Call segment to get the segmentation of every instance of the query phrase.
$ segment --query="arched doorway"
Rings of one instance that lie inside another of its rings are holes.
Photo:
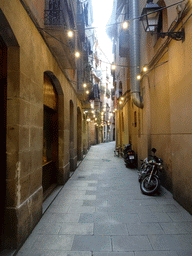
[[[115,141],[115,128],[113,128],[113,141]]]
[[[57,181],[58,159],[58,96],[55,88],[49,76],[45,72],[44,77],[44,85],[43,89],[44,103],[44,110],[43,133],[43,167],[42,182],[44,197],[45,199],[49,195],[56,185]]]
[[[70,132],[69,149],[70,165],[70,170],[72,173],[75,169],[74,162],[74,105],[71,99],[70,102]]]
[[[77,111],[77,161],[83,160],[82,159],[82,151],[81,147],[82,143],[82,118],[80,109],[78,106]]]
[[[119,115],[119,132],[120,146],[121,148],[123,145],[123,114],[120,110]]]
[[[6,137],[7,117],[7,48],[1,36],[0,37],[0,64],[1,62],[0,69],[0,78],[1,90],[1,94],[3,98],[4,105],[3,118],[3,126],[1,134],[1,141],[4,143],[1,143],[2,147],[3,148],[1,152],[3,153],[2,162],[3,160],[2,166],[0,183],[1,191],[0,203],[2,211],[0,218],[0,248],[4,247],[3,246],[4,229],[3,231],[4,223],[5,207],[6,193],[6,171],[7,167],[6,160]]]

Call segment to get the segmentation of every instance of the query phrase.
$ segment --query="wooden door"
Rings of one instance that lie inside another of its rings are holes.
[[[44,84],[44,114],[43,137],[43,171],[42,182],[44,195],[48,192],[49,195],[49,189],[51,193],[51,188],[55,186],[57,182],[58,155],[58,100],[58,96],[54,87],[51,81],[48,76],[45,75]]]

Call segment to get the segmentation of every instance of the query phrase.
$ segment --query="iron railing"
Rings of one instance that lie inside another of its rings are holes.
[[[65,23],[63,15],[63,11],[61,10],[45,10],[44,13],[44,24],[47,25],[65,25]]]

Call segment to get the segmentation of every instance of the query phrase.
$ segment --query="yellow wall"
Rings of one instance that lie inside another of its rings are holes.
[[[192,78],[191,66],[192,50],[191,42],[192,38],[191,33],[192,18],[186,19],[191,15],[191,10],[183,20],[183,23],[187,20],[184,25],[186,37],[184,42],[172,40],[164,49],[161,54],[158,54],[160,48],[166,42],[167,38],[156,41],[155,36],[145,33],[141,27],[141,67],[149,63],[155,55],[158,56],[157,60],[150,68],[147,75],[143,76],[141,82],[141,89],[144,99],[144,107],[141,111],[141,119],[142,129],[141,137],[138,141],[139,159],[144,158],[152,147],[157,148],[157,156],[161,157],[164,161],[165,168],[165,172],[162,176],[162,183],[173,192],[173,196],[189,211],[192,212],[192,192],[191,185],[192,181],[191,168],[192,123],[191,113],[192,105],[191,97],[192,93],[192,88],[191,84]],[[168,19],[168,28],[177,15],[175,7],[167,9]],[[175,1],[166,1],[167,6]],[[143,0],[141,6],[145,5]],[[182,25],[180,22],[179,27]]]
[[[8,90],[7,121],[7,188],[6,217],[6,246],[16,248],[24,241],[38,221],[42,213],[42,160],[43,138],[43,93],[44,73],[46,72],[54,77],[56,81],[59,99],[59,157],[58,182],[63,185],[68,178],[70,163],[69,148],[70,120],[69,115],[70,107],[70,100],[72,100],[74,105],[74,136],[73,161],[75,167],[77,159],[77,136],[76,132],[77,122],[77,107],[81,108],[81,104],[73,87],[66,78],[42,37],[19,0],[0,1],[0,8],[7,21],[18,43],[18,46],[8,47],[8,77],[7,86]]]
[[[191,98],[192,92],[192,67],[191,63],[192,55],[192,47],[191,43],[192,39],[192,20],[191,16],[192,12],[191,9],[188,14],[183,19],[178,26],[178,30],[183,24],[185,31],[185,42],[172,40],[170,42],[166,37],[157,39],[157,36],[143,31],[142,23],[140,27],[140,50],[141,54],[140,71],[144,65],[150,65],[147,74],[141,73],[142,77],[140,85],[141,94],[145,103],[143,109],[139,109],[132,104],[131,100],[124,106],[119,109],[116,115],[116,129],[118,136],[116,140],[117,145],[124,145],[131,141],[132,147],[138,155],[138,164],[140,164],[140,159],[144,159],[149,154],[152,147],[157,149],[157,155],[164,160],[165,170],[161,177],[162,184],[172,191],[175,199],[181,204],[192,214],[192,175],[191,169],[192,163],[191,156],[192,134],[192,102]],[[164,10],[164,17],[163,32],[166,32],[177,17],[176,6]],[[122,111],[124,116],[124,131],[122,131],[122,143],[120,143],[121,123],[121,115]],[[139,1],[140,5],[140,14],[146,3],[146,1]],[[168,6],[176,2],[171,0],[164,3]],[[135,121],[135,114],[136,116],[137,125],[134,125]],[[183,2],[182,7],[188,2]]]

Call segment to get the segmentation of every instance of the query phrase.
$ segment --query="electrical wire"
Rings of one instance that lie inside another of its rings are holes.
[[[60,40],[56,37],[51,34],[44,29],[45,28],[38,27],[38,29],[39,29],[48,34],[48,35],[56,40],[65,46],[69,48],[70,48],[70,46],[66,44],[62,41]],[[132,65],[128,66],[120,65],[114,65],[117,67],[125,68],[136,67],[134,66],[130,66]],[[106,64],[112,65],[111,62],[104,61],[101,59],[97,59],[98,61]],[[95,60],[95,57],[94,57],[90,55],[87,57],[93,60]]]
[[[130,22],[137,19],[141,19],[141,18],[146,16],[146,14],[133,18],[125,20],[122,22],[116,22],[112,24],[108,24],[104,26],[106,27],[114,26],[116,25],[123,24],[125,21]],[[165,7],[162,7],[155,11],[148,13],[147,15],[153,14],[157,12],[161,11],[165,9],[167,9],[174,6],[186,1],[187,0],[183,0],[179,1],[175,3]],[[85,31],[86,30],[98,29],[100,27],[96,27],[96,26],[94,27],[85,27]],[[72,31],[79,31],[76,29],[72,29]],[[88,0],[86,0],[83,2],[82,3],[86,2]]]
[[[49,33],[47,30],[56,30],[51,28],[45,29],[46,28],[36,27],[40,30],[41,30],[59,42],[65,46],[69,48],[70,48],[70,46],[66,44],[62,41],[60,40],[56,37]],[[172,7],[181,3],[187,0],[182,0],[178,2],[165,7],[163,7],[161,8],[156,11],[149,13],[148,15],[165,9]],[[136,67],[131,65],[129,66],[119,65],[113,64],[116,66],[114,67],[127,68]],[[146,15],[141,15],[141,16],[126,20],[128,22],[138,19],[140,19]],[[113,24],[109,24],[105,26],[108,27],[124,23],[124,21],[122,22],[117,22]],[[106,64],[112,65],[112,63],[110,62],[104,61],[100,59],[96,59],[100,62],[102,62]],[[91,27],[89,28],[85,28],[85,30],[87,30],[96,29],[100,27]],[[88,55],[90,56],[87,56],[93,60],[95,60],[95,57]],[[72,30],[75,31],[79,31],[76,29]],[[87,0],[84,1],[84,2],[80,2],[82,3],[86,2]],[[92,35],[88,37],[92,37],[94,35]],[[66,30],[65,27],[64,30]]]
[[[133,18],[125,20],[122,22],[117,22],[112,24],[108,24],[104,26],[106,27],[114,26],[116,25],[123,24],[125,21],[130,22],[135,20],[140,19],[146,16],[146,14]],[[182,0],[180,1],[165,7],[162,7],[155,11],[148,13],[147,15],[153,14],[157,12],[161,11],[165,9],[167,9],[174,6],[186,1],[187,0]],[[96,29],[100,27],[91,27],[89,28],[85,28],[86,30],[91,29]]]

